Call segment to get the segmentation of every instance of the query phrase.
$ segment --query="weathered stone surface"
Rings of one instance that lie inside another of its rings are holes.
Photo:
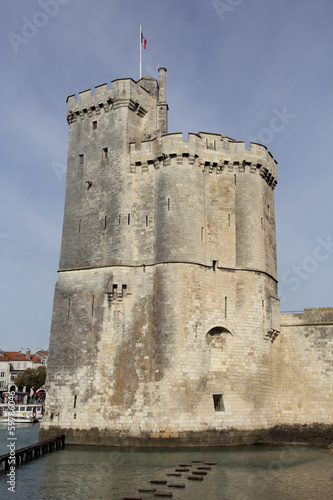
[[[281,319],[281,336],[276,340],[273,355],[273,371],[276,406],[276,421],[280,424],[295,424],[300,430],[303,423],[309,426],[315,423],[319,425],[318,431],[321,424],[333,424],[333,308],[317,308],[313,309],[306,309],[300,314],[282,314]]]
[[[283,327],[280,335],[280,310],[277,289],[274,190],[277,180],[276,162],[264,146],[239,142],[220,134],[189,134],[187,142],[180,133],[168,134],[165,71],[162,67],[159,81],[147,76],[137,82],[127,79],[113,81],[110,89],[106,84],[68,99],[69,147],[63,232],[58,281],[55,290],[49,354],[47,410],[41,426],[42,438],[64,431],[67,443],[148,446],[210,445],[252,443],[265,437],[269,429],[278,424],[332,422],[332,310],[320,313],[322,324],[318,326],[316,311],[304,313],[309,319],[282,317]]]

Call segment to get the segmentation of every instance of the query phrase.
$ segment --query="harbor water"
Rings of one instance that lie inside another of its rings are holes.
[[[0,499],[43,499],[47,500],[104,499],[119,500],[126,496],[140,496],[144,499],[150,500],[154,498],[153,493],[139,493],[138,489],[144,487],[152,488],[151,480],[165,480],[184,483],[186,488],[169,488],[165,485],[155,486],[157,490],[172,491],[174,500],[327,500],[333,500],[333,456],[329,450],[312,447],[278,446],[243,446],[235,447],[158,449],[91,447],[68,446],[63,450],[55,451],[16,468],[15,475],[15,493],[8,491],[7,472],[0,472]],[[191,481],[187,479],[188,473],[183,473],[181,478],[165,476],[184,463],[192,464],[191,468],[199,466],[192,461],[200,461],[207,462],[216,462],[207,473],[202,481]],[[16,449],[38,442],[39,424],[23,424],[16,427]],[[8,452],[9,437],[7,428],[3,426],[0,430],[0,455]]]

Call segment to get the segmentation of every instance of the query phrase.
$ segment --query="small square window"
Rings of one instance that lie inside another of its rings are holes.
[[[224,412],[225,410],[223,399],[223,395],[221,394],[214,394],[213,396],[214,406],[214,410],[217,412]]]
[[[93,130],[96,130],[97,128],[97,121],[94,121],[93,124]]]

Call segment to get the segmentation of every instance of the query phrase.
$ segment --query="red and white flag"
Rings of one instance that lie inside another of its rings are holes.
[[[144,37],[142,33],[141,34],[141,43],[144,49],[146,49],[147,43],[147,41]]]
[[[147,46],[147,41],[145,37],[143,36],[142,29],[142,23],[140,23],[140,80],[142,76],[142,56],[141,54],[142,50],[142,46],[145,50]]]

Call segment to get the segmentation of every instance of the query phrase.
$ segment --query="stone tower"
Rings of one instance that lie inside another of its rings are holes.
[[[146,76],[136,82],[131,79],[114,80],[110,89],[106,84],[67,98],[69,131],[67,182],[59,276],[55,291],[49,355],[47,411],[42,423],[42,437],[65,431],[68,442],[97,444],[220,443],[232,441],[236,433],[240,441],[246,442],[253,431],[270,427],[275,421],[272,379],[272,344],[279,331],[280,311],[277,293],[276,238],[273,190],[277,182],[276,162],[264,146],[252,142],[249,147],[224,135],[208,133],[189,134],[187,142],[180,133],[168,133],[165,68],[159,68],[159,80]]]

